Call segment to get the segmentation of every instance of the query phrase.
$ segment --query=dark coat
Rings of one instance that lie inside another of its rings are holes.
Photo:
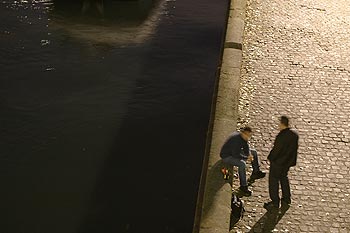
[[[248,142],[243,139],[240,133],[241,132],[234,132],[226,141],[221,149],[220,155],[222,159],[223,158],[229,157],[231,156],[238,159],[247,159],[247,158],[250,153]]]
[[[271,164],[273,164],[277,165],[281,167],[291,167],[296,165],[297,158],[298,142],[299,138],[298,133],[294,130],[289,129],[291,128],[287,128],[285,129],[280,131],[280,132],[276,137],[273,148],[268,156],[269,161],[270,160]]]

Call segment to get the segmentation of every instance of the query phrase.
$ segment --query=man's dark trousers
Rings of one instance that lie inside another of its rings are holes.
[[[270,197],[274,205],[279,206],[280,199],[279,194],[279,184],[281,184],[282,194],[282,199],[290,204],[291,198],[290,186],[288,176],[289,167],[283,167],[279,165],[272,163],[270,164],[269,183],[269,191]]]

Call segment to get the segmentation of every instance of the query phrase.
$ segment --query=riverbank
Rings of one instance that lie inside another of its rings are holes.
[[[349,17],[350,8],[346,1],[331,2],[326,0],[285,2],[274,0],[259,1],[247,0],[242,64],[237,67],[242,67],[240,77],[231,67],[232,62],[237,65],[237,57],[231,60],[227,54],[237,50],[225,49],[223,66],[220,78],[212,141],[206,179],[202,215],[198,232],[228,232],[230,186],[220,177],[218,153],[224,139],[230,131],[235,129],[236,124],[248,124],[254,128],[254,136],[249,143],[258,151],[262,170],[268,170],[267,156],[278,133],[277,125],[279,116],[288,115],[291,120],[291,127],[297,129],[300,135],[297,166],[291,169],[289,173],[292,197],[292,205],[284,210],[268,212],[263,208],[263,203],[269,200],[268,179],[262,179],[250,185],[253,192],[251,197],[245,198],[245,216],[230,232],[327,232],[350,232],[349,205],[350,201],[349,169],[350,133],[348,120],[350,112],[350,104],[348,100],[350,95],[350,69],[347,57],[349,50],[349,42],[345,37],[350,30]],[[235,88],[240,88],[238,109],[235,100],[237,93]],[[226,43],[227,47],[235,46],[239,49],[239,43]],[[227,63],[232,74],[226,76]]]
[[[212,131],[208,134],[209,142],[206,159],[203,164],[203,168],[201,180],[201,189],[199,193],[197,206],[196,219],[193,232],[208,233],[216,232],[220,233],[228,232],[230,223],[230,213],[231,209],[230,204],[232,190],[230,183],[222,179],[222,175],[220,171],[222,165],[219,156],[220,149],[226,138],[229,134],[237,128],[238,114],[238,109],[242,55],[242,44],[246,6],[246,0],[232,0],[230,6],[227,25],[225,42],[223,54],[222,63],[217,90],[216,102],[213,106],[212,124],[213,123]]]

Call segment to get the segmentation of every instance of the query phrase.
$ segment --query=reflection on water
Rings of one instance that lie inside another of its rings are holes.
[[[50,26],[67,31],[72,36],[78,39],[98,43],[115,44],[121,44],[140,43],[144,41],[152,35],[158,24],[160,16],[163,12],[164,0],[152,0],[124,1],[102,0],[66,1],[56,0],[55,5],[52,12],[53,18],[50,23]]]
[[[0,4],[0,166],[1,200],[0,233],[93,233],[132,232],[159,233],[174,232],[185,233],[191,231],[214,82],[218,63],[228,0],[219,3],[211,0],[143,1],[116,1],[90,2],[75,0],[2,0]]]
[[[90,12],[91,12],[91,6],[94,6],[97,13],[101,16],[105,15],[104,14],[104,4],[103,0],[97,0],[93,1],[89,0],[84,0],[81,9],[82,13],[85,15]]]
[[[59,10],[65,14],[67,14],[67,2],[71,5],[70,10],[71,16],[76,16],[80,14],[84,16],[93,16],[99,18],[107,18],[117,20],[123,19],[136,20],[142,20],[147,17],[154,6],[159,0],[95,0],[77,0],[73,1],[65,0],[54,0],[56,10]]]

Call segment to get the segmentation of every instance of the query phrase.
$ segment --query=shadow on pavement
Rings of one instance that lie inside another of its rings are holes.
[[[232,185],[232,173],[233,167],[225,165],[222,160],[219,160],[209,169],[207,179],[207,191],[205,205],[203,209],[203,217],[205,218],[209,210],[210,210],[217,192],[227,183],[229,183],[231,187]],[[223,177],[221,170],[224,167],[228,168],[228,169],[230,173],[230,177],[228,180],[224,180]]]
[[[267,212],[260,218],[258,222],[256,222],[249,232],[249,233],[260,232],[266,233],[270,232],[274,232],[273,231],[278,223],[282,218],[288,210],[291,207],[288,205],[284,205],[279,209],[271,210]]]

